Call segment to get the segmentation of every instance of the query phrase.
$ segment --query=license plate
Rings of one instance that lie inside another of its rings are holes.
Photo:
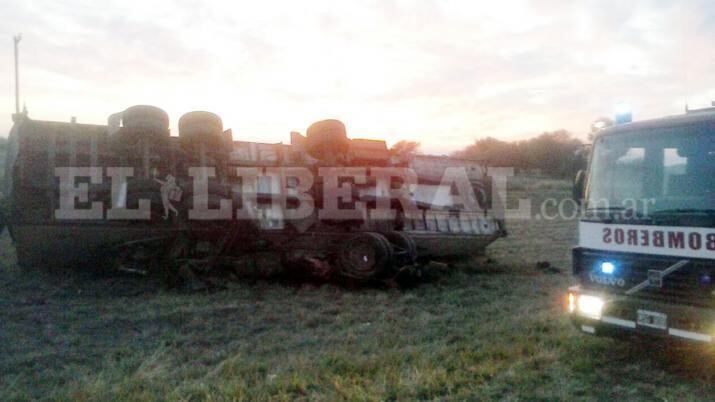
[[[662,313],[644,310],[637,310],[637,324],[640,326],[664,330],[667,329],[667,315]]]

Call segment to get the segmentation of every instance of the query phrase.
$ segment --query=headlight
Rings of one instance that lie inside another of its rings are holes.
[[[601,318],[602,310],[604,305],[604,301],[599,297],[588,295],[579,295],[577,299],[577,307],[579,314],[589,318],[597,319],[597,320]]]
[[[567,296],[567,308],[569,313],[574,313],[576,308],[576,296],[573,292],[569,292]]]

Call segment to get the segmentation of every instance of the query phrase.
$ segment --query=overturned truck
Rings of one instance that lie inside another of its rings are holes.
[[[289,145],[234,141],[231,130],[225,130],[220,116],[207,112],[189,112],[178,120],[178,136],[170,135],[168,115],[159,108],[139,105],[110,116],[107,126],[32,120],[25,114],[14,115],[6,162],[2,207],[3,223],[8,227],[21,266],[69,267],[89,264],[138,272],[159,272],[178,280],[189,274],[228,270],[237,275],[293,272],[325,279],[339,277],[361,281],[388,280],[432,260],[450,261],[482,254],[486,246],[505,233],[502,221],[493,214],[491,185],[485,166],[477,162],[436,156],[390,154],[384,141],[347,138],[345,126],[337,120],[324,120],[311,125],[304,135],[292,131]]]

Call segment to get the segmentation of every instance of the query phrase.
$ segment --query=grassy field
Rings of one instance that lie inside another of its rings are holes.
[[[0,400],[48,399],[53,400],[414,400],[684,400],[708,400],[715,395],[713,358],[696,350],[670,345],[633,344],[579,334],[563,314],[563,292],[571,284],[569,248],[575,240],[575,220],[539,220],[509,222],[510,236],[495,243],[488,251],[490,261],[476,262],[442,274],[435,281],[409,289],[346,289],[333,285],[288,285],[266,282],[239,284],[221,292],[188,294],[163,290],[159,284],[127,276],[70,273],[62,275],[21,271],[14,266],[14,253],[6,233],[0,240]],[[525,180],[514,181],[512,195],[536,194],[535,209],[545,197],[561,199],[570,191],[565,182]],[[548,261],[562,273],[536,270],[536,261]]]

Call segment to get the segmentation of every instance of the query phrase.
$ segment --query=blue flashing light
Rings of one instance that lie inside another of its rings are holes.
[[[610,275],[614,273],[616,267],[614,266],[616,265],[611,262],[602,262],[600,266],[601,272],[605,274]]]
[[[632,110],[629,104],[621,102],[616,105],[615,110],[615,124],[621,124],[630,123],[632,120]]]

